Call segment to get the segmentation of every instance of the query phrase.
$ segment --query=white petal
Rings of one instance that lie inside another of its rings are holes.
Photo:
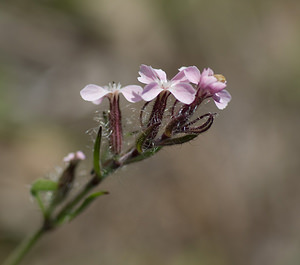
[[[153,69],[155,72],[157,76],[161,81],[165,81],[166,82],[167,81],[167,77],[165,72],[163,70],[159,69]]]
[[[142,100],[141,95],[143,88],[141,86],[133,85],[129,85],[122,88],[121,87],[120,93],[124,94],[123,95],[128,101],[133,103]]]
[[[218,93],[223,90],[226,86],[226,83],[221,82],[217,81],[219,82],[215,82],[209,85],[209,89],[212,94],[214,93]]]
[[[150,66],[145,65],[141,65],[140,68],[140,72],[139,70],[140,77],[138,77],[138,79],[141,83],[148,84],[156,80],[157,79],[157,75],[153,68]]]
[[[80,91],[80,94],[83,99],[87,101],[91,101],[93,102],[103,98],[106,94],[110,93],[109,91],[104,88],[93,84],[89,84]]]
[[[198,84],[200,81],[200,70],[195,66],[189,66],[191,67],[187,67],[184,71],[185,75],[189,82],[190,82],[194,84]]]
[[[173,94],[176,99],[185,104],[190,104],[194,101],[196,92],[195,90],[190,84],[186,83],[180,83],[168,89]]]
[[[171,80],[171,82],[174,84],[176,84],[180,82],[189,82],[189,81],[186,76],[183,70],[179,71]]]
[[[101,104],[102,101],[104,97],[101,98],[97,100],[92,101],[93,104],[97,105]]]
[[[157,83],[153,82],[145,86],[145,87],[142,93],[141,97],[146,101],[150,101],[156,97],[159,93],[163,91],[163,90]]]

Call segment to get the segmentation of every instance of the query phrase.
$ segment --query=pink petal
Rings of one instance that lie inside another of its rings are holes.
[[[64,162],[69,162],[73,160],[84,160],[86,158],[84,153],[82,151],[78,151],[75,153],[70,153],[65,157],[63,159]]]
[[[167,77],[165,72],[163,70],[159,69],[153,69],[155,72],[157,76],[161,81],[165,81],[166,82],[167,81]]]
[[[85,160],[86,156],[85,155],[82,151],[78,151],[75,153],[75,157],[80,160]]]
[[[196,92],[195,90],[190,84],[186,83],[179,83],[175,85],[170,87],[169,90],[174,96],[175,98],[185,104],[190,104],[194,101]]]
[[[141,86],[133,85],[129,85],[122,88],[121,87],[120,93],[122,93],[125,98],[130,102],[134,103],[139,101],[142,100],[141,95],[143,88]]]
[[[83,99],[87,101],[97,101],[103,98],[106,94],[110,93],[110,92],[102,87],[93,84],[89,84],[80,91],[80,94]]]
[[[200,84],[202,88],[207,88],[205,87],[209,86],[215,82],[217,82],[217,79],[213,76],[203,75],[203,72],[201,76]]]
[[[212,76],[214,74],[213,70],[209,68],[205,68],[202,72],[202,75],[205,76]]]
[[[194,84],[198,84],[200,81],[200,75],[201,77],[199,69],[195,66],[190,66],[192,67],[188,67],[184,69],[185,76],[187,77],[188,81]]]
[[[223,90],[219,92],[214,95],[213,94],[213,98],[217,107],[222,110],[222,109],[226,108],[226,107],[230,101],[231,100],[231,96],[227,90]]]
[[[176,84],[180,82],[188,82],[188,80],[185,75],[184,71],[182,70],[183,68],[182,66],[179,70],[179,71],[171,80],[172,82]]]
[[[64,160],[62,161],[67,162],[71,162],[69,161],[74,160],[75,156],[75,154],[74,153],[70,153],[62,159]]]
[[[146,85],[142,93],[141,97],[146,101],[150,101],[156,97],[159,93],[163,91],[163,89],[155,82],[149,83],[151,84]]]
[[[209,88],[211,93],[214,94],[212,93],[217,93],[221,91],[226,87],[226,83],[220,82],[215,82],[213,83],[209,86]]]
[[[154,81],[156,81],[157,77],[157,73],[155,72],[151,66],[143,65],[140,66],[140,72],[139,70],[140,77],[138,77],[138,79],[141,83],[148,84]]]

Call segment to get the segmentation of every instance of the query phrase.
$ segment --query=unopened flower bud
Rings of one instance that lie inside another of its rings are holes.
[[[71,189],[75,178],[75,171],[77,166],[79,162],[80,161],[85,159],[85,155],[82,151],[78,151],[74,153],[69,153],[63,160],[64,162],[68,162],[69,164],[65,169],[61,175],[58,181],[58,188],[55,194],[54,195],[52,202],[52,207],[60,203],[64,200]]]

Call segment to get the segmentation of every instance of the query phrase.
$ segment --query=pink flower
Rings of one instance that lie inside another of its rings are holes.
[[[123,87],[122,88],[120,83],[117,84],[115,83],[103,87],[92,84],[90,84],[83,88],[80,92],[81,97],[85,100],[93,102],[95,104],[100,104],[105,96],[109,97],[121,93],[128,101],[133,103],[142,100],[141,95],[140,97],[142,90],[143,90],[141,86],[134,85],[130,85]]]
[[[184,71],[185,75],[189,82],[196,84],[199,90],[199,96],[210,97],[214,99],[216,106],[220,109],[224,109],[227,105],[231,99],[231,96],[228,91],[224,89],[226,86],[226,78],[222,75],[214,75],[214,72],[209,68],[204,69],[201,75],[199,69],[195,66],[188,67],[183,67],[179,69]]]
[[[75,153],[70,153],[65,157],[64,157],[63,161],[65,162],[69,162],[73,160],[84,160],[86,158],[84,153],[82,151],[78,151]]]
[[[142,83],[146,84],[146,85],[141,95],[145,101],[150,101],[160,94],[163,91],[168,91],[173,94],[175,98],[185,104],[189,104],[193,102],[195,98],[196,91],[189,83],[185,76],[183,71],[181,71],[174,77],[170,80],[167,80],[166,74],[163,70],[159,69],[153,69],[151,66],[141,65],[138,80]]]

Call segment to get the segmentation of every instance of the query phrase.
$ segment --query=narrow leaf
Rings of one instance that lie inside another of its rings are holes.
[[[106,191],[101,191],[92,194],[88,196],[78,208],[69,216],[68,220],[70,221],[76,217],[86,209],[96,198],[100,196],[110,194]]]
[[[98,131],[94,146],[93,161],[94,171],[96,175],[100,178],[101,178],[101,174],[100,159],[100,149],[101,145],[102,131],[102,127],[100,126]]]
[[[36,196],[38,192],[43,191],[52,191],[57,190],[58,186],[58,183],[50,180],[44,179],[38,179],[32,184],[31,189],[31,194],[34,196]]]

